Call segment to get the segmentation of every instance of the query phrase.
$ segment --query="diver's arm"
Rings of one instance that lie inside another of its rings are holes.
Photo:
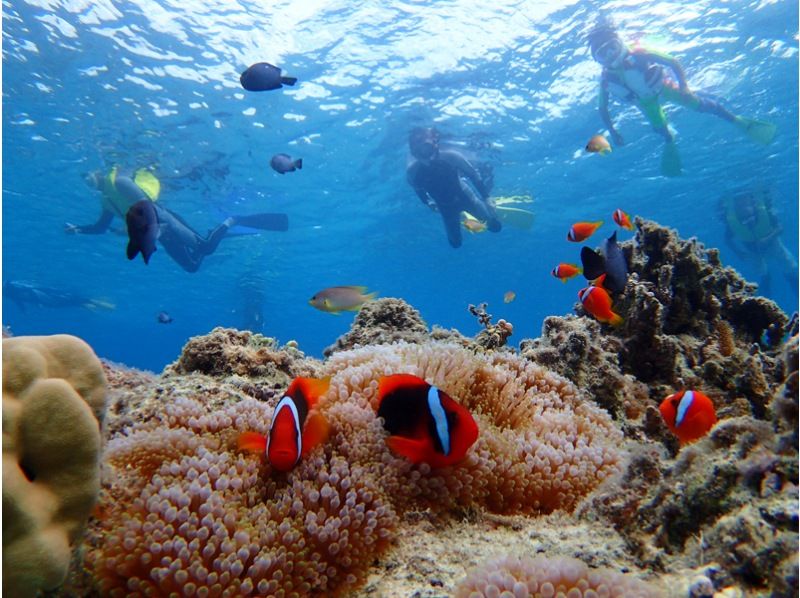
[[[67,222],[64,226],[64,231],[69,234],[101,234],[106,232],[109,228],[113,220],[114,214],[107,210],[103,209],[97,221],[91,225],[77,225]]]
[[[118,175],[115,180],[114,185],[115,188],[118,193],[132,204],[142,200],[151,200],[148,196],[130,177]]]
[[[430,196],[425,189],[417,184],[416,179],[417,173],[420,165],[416,162],[413,162],[407,169],[407,181],[412,187],[420,200],[429,208],[433,210],[437,209],[436,203]]]
[[[680,63],[670,55],[657,52],[647,51],[641,51],[639,54],[650,60],[659,64],[666,66],[672,70],[676,77],[681,91],[686,92],[690,92],[687,80],[683,69]]]
[[[461,173],[467,177],[479,193],[482,200],[487,201],[489,194],[483,180],[475,167],[465,158],[460,153],[450,150],[440,152],[440,157],[453,166]]]
[[[429,194],[421,187],[414,187],[414,191],[422,202],[427,207],[435,211],[437,210],[437,206],[434,200],[431,199]]]
[[[608,130],[616,146],[620,146],[624,145],[624,139],[615,128],[608,109],[609,94],[605,87],[602,84],[599,95],[598,108],[601,119]]]

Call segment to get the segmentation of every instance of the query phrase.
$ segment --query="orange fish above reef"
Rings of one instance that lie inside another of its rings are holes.
[[[339,315],[341,311],[356,311],[360,310],[364,303],[373,299],[377,296],[377,292],[365,293],[368,287],[362,286],[339,286],[327,288],[318,292],[309,300],[309,304],[322,311]]]
[[[582,273],[583,269],[574,264],[566,263],[561,263],[551,271],[553,276],[559,279],[564,283],[568,280],[581,273]]]
[[[611,153],[612,149],[607,139],[602,134],[598,134],[591,137],[585,147],[586,152],[604,154]]]
[[[509,303],[515,300],[516,294],[514,291],[509,290],[504,294],[503,299],[504,303]]]
[[[660,405],[659,410],[669,430],[679,438],[681,445],[695,441],[706,435],[717,421],[714,405],[706,395],[699,391],[685,390],[668,396]]]
[[[329,386],[329,378],[320,379],[297,377],[293,381],[275,408],[268,436],[264,436],[254,432],[245,432],[240,434],[238,442],[240,449],[259,454],[265,454],[273,469],[284,472],[290,470],[315,447],[326,440],[329,428],[327,420],[315,409],[321,396],[325,394]]]
[[[568,233],[567,238],[569,241],[576,242],[580,242],[590,237],[603,223],[603,221],[596,221],[594,222],[580,222],[573,224]]]
[[[609,293],[601,286],[605,277],[605,273],[596,280],[597,286],[591,286],[581,289],[578,294],[580,300],[585,310],[599,321],[611,324],[613,326],[617,326],[623,323],[623,318],[612,311],[612,303]]]
[[[390,434],[386,441],[391,450],[416,464],[424,462],[435,468],[457,464],[478,437],[478,426],[469,412],[445,393],[416,376],[409,374],[397,374],[383,377],[379,380],[377,415],[384,419],[384,427]]]
[[[634,226],[632,223],[629,215],[621,209],[616,209],[613,214],[613,219],[616,224],[623,228],[627,230],[634,230]]]

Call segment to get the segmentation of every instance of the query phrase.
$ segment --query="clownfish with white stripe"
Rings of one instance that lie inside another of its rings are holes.
[[[714,405],[710,399],[700,391],[684,390],[668,396],[660,405],[659,410],[669,430],[678,437],[682,445],[696,441],[707,434],[717,421]]]
[[[319,399],[327,392],[330,378],[320,379],[297,377],[292,382],[276,406],[274,412],[268,435],[264,436],[255,432],[243,432],[238,438],[239,449],[266,456],[273,469],[283,472],[290,470],[315,447],[326,440],[329,432],[329,425],[326,419],[317,409]]]
[[[456,464],[463,459],[468,449],[478,438],[478,426],[469,411],[445,393],[416,376],[409,374],[396,374],[382,377],[379,382],[377,415],[382,418],[384,427],[389,433],[386,443],[393,452],[404,457],[413,463],[428,463],[433,469]]]

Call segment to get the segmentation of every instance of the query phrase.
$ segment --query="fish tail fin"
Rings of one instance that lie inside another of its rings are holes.
[[[329,435],[330,427],[328,420],[318,411],[313,411],[309,413],[304,426],[302,434],[302,447],[301,456],[305,457],[312,449],[326,441]]]
[[[291,77],[281,76],[281,83],[285,85],[293,86],[297,83],[297,78],[293,77]]]
[[[320,379],[314,378],[296,377],[287,389],[285,394],[294,397],[298,389],[302,394],[306,401],[309,409],[313,409],[318,403],[320,398],[326,394],[330,385],[330,377]]]
[[[419,463],[428,460],[431,452],[424,441],[407,438],[399,436],[391,436],[386,439],[387,446],[395,453],[403,456],[413,463]]]
[[[237,443],[239,450],[242,450],[256,454],[263,454],[266,452],[267,440],[266,436],[264,436],[255,432],[244,432],[239,435]]]
[[[303,159],[301,158],[299,158],[294,161],[294,164],[297,169],[302,169],[303,163]]]
[[[376,299],[378,295],[378,291],[374,291],[365,295],[365,301],[370,301]]]

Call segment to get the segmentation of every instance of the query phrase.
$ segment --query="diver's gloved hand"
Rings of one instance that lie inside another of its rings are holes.
[[[77,225],[67,222],[64,225],[64,232],[67,234],[76,234],[80,233],[80,227]]]
[[[611,133],[612,140],[615,146],[622,146],[625,144],[624,139],[617,131],[613,130],[609,132]]]

